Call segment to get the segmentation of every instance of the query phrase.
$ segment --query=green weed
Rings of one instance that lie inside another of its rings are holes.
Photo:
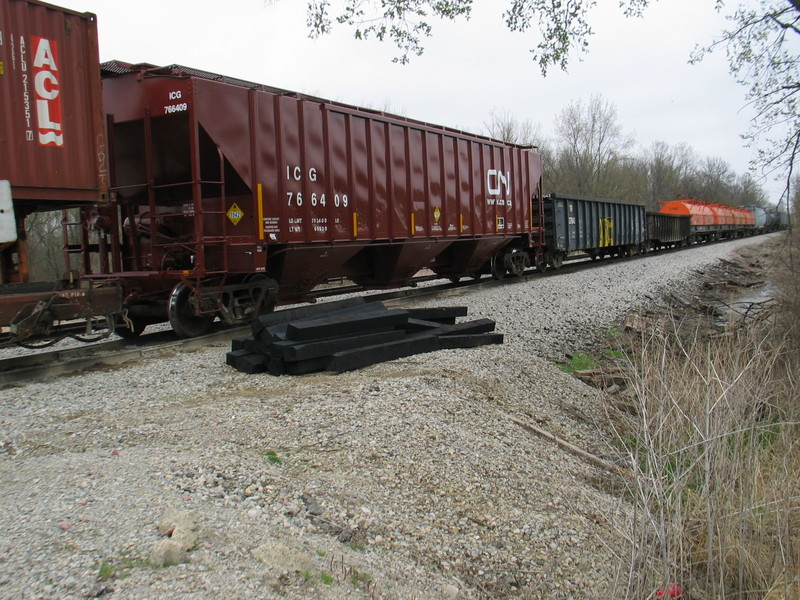
[[[578,352],[569,357],[568,363],[558,363],[558,367],[563,371],[570,374],[574,374],[575,372],[590,369],[596,367],[598,364],[598,358],[591,354],[582,352]]]
[[[281,464],[282,460],[275,451],[270,450],[264,453],[265,458],[270,462],[274,464]]]

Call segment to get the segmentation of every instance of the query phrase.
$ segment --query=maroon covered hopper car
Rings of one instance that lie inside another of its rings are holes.
[[[32,0],[0,0],[0,154],[0,273],[4,283],[25,281],[28,277],[24,241],[24,219],[29,213],[105,201],[107,197],[108,173],[98,58],[97,33],[95,15],[88,13],[79,13]]]
[[[200,335],[217,315],[229,324],[246,322],[281,301],[297,300],[330,278],[347,278],[367,287],[403,286],[423,267],[452,279],[491,270],[497,276],[519,272],[542,252],[534,240],[541,224],[532,222],[532,202],[541,202],[541,157],[536,151],[471,134],[178,66],[160,67],[113,62],[101,66],[112,178],[112,203],[86,212],[83,227],[92,236],[69,248],[96,289],[111,285],[123,292],[117,318],[121,334],[137,334],[149,323],[169,320],[180,336]]]

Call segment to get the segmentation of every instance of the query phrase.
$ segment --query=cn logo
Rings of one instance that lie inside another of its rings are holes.
[[[489,169],[487,172],[487,187],[489,195],[498,196],[505,190],[505,195],[510,195],[510,187],[511,183],[510,172],[503,173],[503,172],[496,169]]]
[[[60,94],[57,43],[48,39],[33,36],[33,40],[35,48],[34,61],[34,86],[36,98],[36,102],[38,133],[38,140],[41,145],[63,147],[63,121]]]

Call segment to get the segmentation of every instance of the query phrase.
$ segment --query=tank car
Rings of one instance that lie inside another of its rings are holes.
[[[785,211],[778,210],[774,213],[775,215],[775,220],[776,226],[774,227],[778,230],[784,230],[789,228],[790,224],[790,217],[789,213]]]

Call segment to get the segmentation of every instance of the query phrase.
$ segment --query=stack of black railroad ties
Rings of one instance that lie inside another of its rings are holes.
[[[242,372],[298,375],[320,371],[343,372],[394,359],[437,350],[474,347],[487,344],[503,344],[503,334],[494,333],[495,322],[486,318],[457,324],[456,319],[467,315],[467,307],[449,307],[406,309],[390,309],[378,302],[366,302],[362,297],[283,310],[261,316],[251,323],[252,336],[232,341],[232,351],[227,354],[227,363]]]

